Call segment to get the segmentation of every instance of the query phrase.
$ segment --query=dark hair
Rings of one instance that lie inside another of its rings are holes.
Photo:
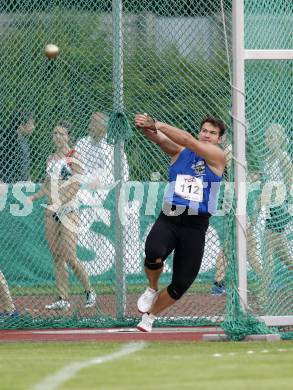
[[[223,136],[225,132],[226,128],[225,124],[221,119],[211,116],[207,116],[207,117],[203,119],[201,123],[200,128],[206,123],[210,123],[211,124],[215,127],[219,128],[220,132],[220,136]]]
[[[66,120],[62,120],[58,122],[57,123],[55,127],[60,127],[65,128],[69,136],[70,134],[72,129],[72,125],[67,121]]]
[[[33,118],[32,114],[30,112],[24,111],[16,111],[14,115],[11,122],[10,126],[10,130],[16,132],[19,128],[21,126],[25,124],[31,119]]]
[[[73,128],[70,122],[65,120],[59,120],[53,128],[60,127],[66,130],[69,142],[69,143],[71,146],[75,143],[74,132],[72,130]]]

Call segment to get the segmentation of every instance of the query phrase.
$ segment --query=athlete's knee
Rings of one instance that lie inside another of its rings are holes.
[[[145,267],[151,270],[157,270],[162,268],[163,266],[163,260],[161,258],[153,259],[146,258],[144,263]]]
[[[148,268],[153,269],[157,269],[162,267],[164,258],[165,252],[164,248],[161,248],[157,246],[151,245],[146,244],[145,249],[145,266]],[[156,268],[151,268],[154,266]]]
[[[183,284],[185,283],[172,283],[167,287],[167,291],[171,298],[175,300],[178,300],[183,296],[190,286],[190,284],[189,283]]]

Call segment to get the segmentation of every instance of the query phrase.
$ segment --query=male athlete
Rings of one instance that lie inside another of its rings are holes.
[[[205,118],[201,124],[198,139],[187,132],[162,122],[156,121],[146,114],[136,114],[135,119],[135,124],[149,140],[155,143],[172,158],[169,170],[168,189],[165,195],[163,209],[147,237],[145,247],[145,271],[150,285],[137,301],[138,309],[143,315],[141,321],[137,327],[140,331],[151,332],[153,323],[158,313],[167,308],[181,298],[194,281],[199,271],[204,253],[205,237],[209,222],[209,218],[216,209],[217,198],[226,162],[224,151],[219,147],[225,130],[225,124],[220,120],[213,117]],[[164,261],[174,250],[173,273],[170,285],[159,292],[158,287],[159,278],[163,270]]]

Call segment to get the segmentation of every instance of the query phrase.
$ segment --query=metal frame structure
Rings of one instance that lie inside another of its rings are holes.
[[[293,60],[293,50],[250,50],[245,48],[244,41],[244,14],[244,0],[233,0],[232,7],[232,46],[233,58],[232,91],[232,109],[233,125],[235,160],[235,191],[237,200],[236,215],[236,250],[238,262],[239,294],[243,309],[245,310],[247,306],[247,250],[246,227],[246,154],[245,146],[246,144],[245,101],[245,62],[251,60]],[[264,316],[260,317],[268,326],[280,326],[293,325],[293,315],[287,316]]]
[[[124,267],[123,254],[122,255],[121,250],[123,239],[123,227],[120,220],[118,208],[119,200],[119,196],[122,184],[122,176],[121,172],[123,171],[122,162],[122,155],[124,146],[122,140],[114,144],[114,180],[118,183],[115,190],[116,208],[115,238],[116,236],[115,249],[116,301],[116,316],[118,320],[123,320],[125,316],[126,298],[126,288]],[[124,97],[123,86],[124,82],[123,65],[123,27],[122,0],[112,0],[113,45],[113,110],[114,114],[121,113],[124,111]]]

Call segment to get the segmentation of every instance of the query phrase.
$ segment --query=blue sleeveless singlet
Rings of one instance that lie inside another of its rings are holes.
[[[181,152],[177,159],[169,168],[169,176],[168,178],[169,184],[166,192],[164,198],[165,203],[182,206],[186,206],[193,210],[196,214],[203,215],[214,214],[217,208],[217,203],[221,180],[223,176],[218,176],[210,169],[205,160],[189,149],[185,148]]]

